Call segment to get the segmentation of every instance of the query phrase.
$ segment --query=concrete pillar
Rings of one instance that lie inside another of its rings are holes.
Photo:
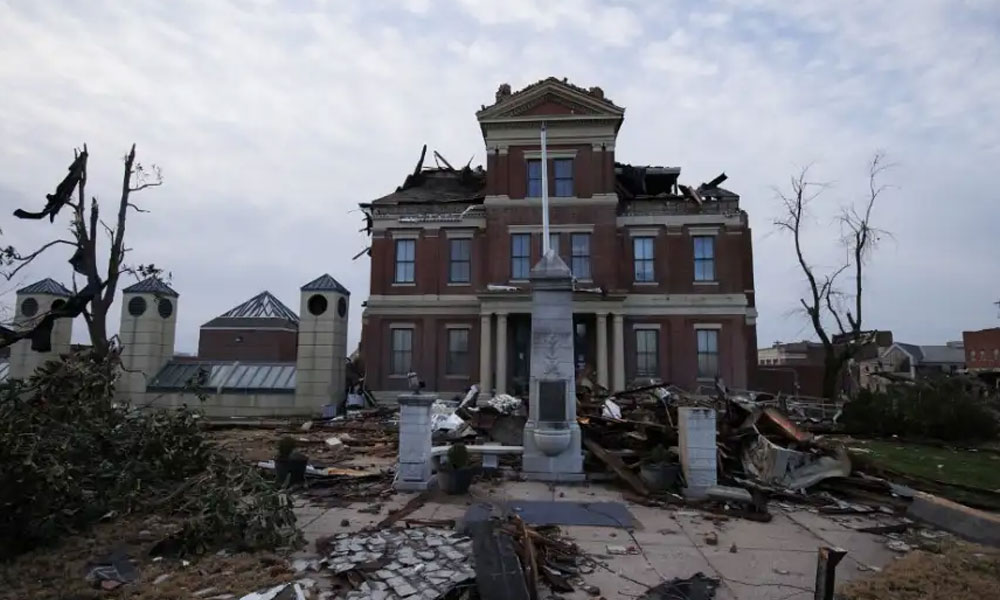
[[[345,399],[345,384],[350,292],[329,274],[324,274],[300,288],[300,316],[297,349],[294,408],[304,414],[319,414],[328,404],[339,408]]]
[[[607,315],[604,313],[598,313],[596,317],[597,337],[596,335],[597,351],[597,383],[606,388],[609,386],[608,375],[608,355],[607,332]]]
[[[491,333],[492,323],[490,314],[485,314],[481,316],[480,337],[480,392],[487,398],[491,397],[492,393],[492,371],[491,348]]]
[[[507,313],[498,313],[497,318],[497,336],[496,345],[497,349],[496,366],[496,394],[505,394],[507,390],[506,388],[508,375],[507,368]]]
[[[614,362],[612,391],[619,391],[625,389],[625,372],[624,339],[623,314],[613,314],[613,358]]]
[[[717,485],[716,413],[714,409],[699,407],[678,407],[679,444],[681,463],[685,481],[687,486],[684,491],[686,496],[694,498],[704,497],[709,487]]]
[[[436,399],[433,395],[411,394],[401,394],[398,399],[400,409],[399,418],[399,450],[397,472],[394,488],[400,491],[420,491],[428,489],[432,481],[432,451],[431,406]]]
[[[122,374],[115,389],[119,401],[141,402],[148,385],[173,356],[179,296],[177,292],[156,277],[143,280],[122,290],[122,302],[119,337],[122,347]]]

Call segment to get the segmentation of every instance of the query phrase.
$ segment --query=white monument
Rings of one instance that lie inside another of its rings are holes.
[[[531,346],[528,419],[524,429],[522,471],[525,479],[549,481],[581,481],[585,479],[581,446],[581,432],[576,419],[575,375],[573,351],[572,273],[565,263],[549,246],[549,230],[546,133],[544,123],[541,130],[542,232],[543,257],[530,273],[532,288]]]

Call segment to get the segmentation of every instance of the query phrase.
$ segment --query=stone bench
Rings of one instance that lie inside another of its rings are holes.
[[[499,456],[502,454],[514,454],[518,455],[523,454],[523,446],[507,446],[496,444],[487,444],[483,445],[469,445],[465,447],[470,454],[478,454],[482,456],[483,463],[483,467],[494,469],[499,467]],[[438,460],[438,464],[443,464],[445,458],[450,446],[434,446],[431,451],[432,456]]]

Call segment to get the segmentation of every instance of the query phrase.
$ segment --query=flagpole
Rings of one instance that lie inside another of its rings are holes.
[[[544,121],[541,126],[540,142],[541,144],[541,177],[542,199],[542,250],[543,257],[549,254],[550,246],[548,198],[548,179],[546,126]]]

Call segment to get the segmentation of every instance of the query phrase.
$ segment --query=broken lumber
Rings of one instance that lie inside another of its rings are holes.
[[[642,496],[648,496],[649,492],[644,483],[633,473],[632,473],[618,457],[610,453],[594,441],[585,437],[583,441],[585,446],[590,452],[613,471],[620,478],[631,487],[634,491]]]

